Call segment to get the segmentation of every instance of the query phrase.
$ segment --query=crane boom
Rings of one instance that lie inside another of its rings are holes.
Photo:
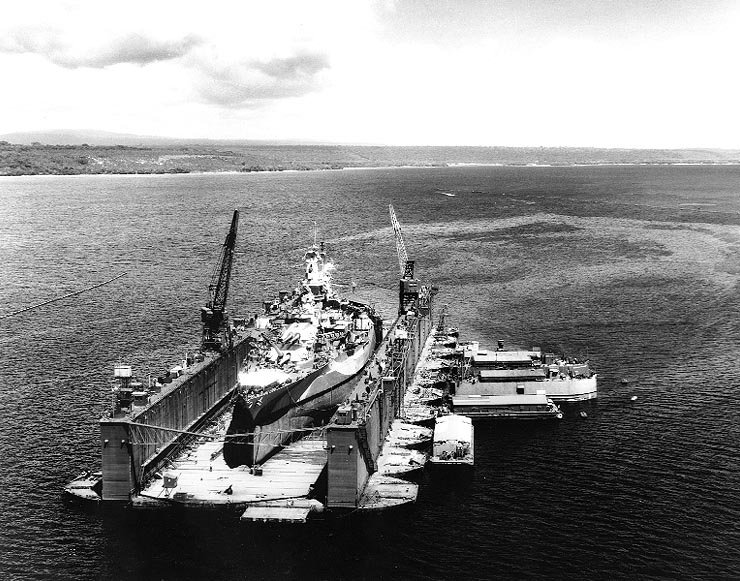
[[[236,243],[239,215],[239,210],[235,210],[233,216],[230,229],[222,248],[220,256],[209,285],[209,299],[205,307],[201,307],[201,318],[203,325],[202,349],[220,350],[222,343],[221,338],[226,312],[226,305]]]
[[[420,290],[420,285],[418,280],[414,278],[414,260],[409,260],[402,234],[401,228],[392,205],[389,205],[390,215],[394,230],[400,271],[401,277],[399,291],[399,314],[405,314],[410,312],[414,312],[419,308]]]
[[[400,273],[403,278],[413,278],[413,262],[408,260],[408,256],[403,238],[400,224],[397,219],[393,206],[389,205],[390,216],[394,231],[397,251],[399,264]]]

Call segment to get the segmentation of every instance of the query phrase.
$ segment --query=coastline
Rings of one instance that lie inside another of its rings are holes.
[[[317,172],[372,171],[384,170],[421,169],[425,170],[453,168],[484,167],[517,168],[524,169],[553,168],[562,169],[592,167],[717,167],[740,166],[740,160],[736,161],[710,162],[620,162],[571,163],[567,164],[471,163],[465,162],[429,165],[393,165],[349,166],[336,168],[274,169],[256,169],[247,171],[231,170],[156,171],[116,172],[108,172],[104,171],[79,173],[72,172],[66,173],[39,172],[29,173],[0,173],[0,179],[7,178],[81,177],[100,176],[120,177],[124,176],[159,177],[183,176],[222,175],[275,174]]]
[[[168,146],[130,146],[15,144],[0,141],[0,176],[59,175],[152,175],[238,173],[274,173],[316,171],[351,171],[389,169],[419,169],[479,167],[514,167],[518,168],[561,167],[708,165],[740,165],[740,150],[685,149],[681,150],[654,150],[587,148],[400,146],[252,145],[248,144]]]

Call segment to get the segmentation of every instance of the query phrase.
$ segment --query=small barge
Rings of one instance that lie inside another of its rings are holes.
[[[438,417],[435,423],[433,449],[433,454],[430,460],[431,465],[438,467],[451,467],[455,466],[464,467],[474,467],[474,428],[470,418],[459,415],[452,414]]]
[[[543,392],[535,394],[509,395],[482,395],[474,394],[470,395],[454,396],[452,400],[454,412],[472,418],[507,419],[562,419],[563,414],[560,408]]]
[[[535,395],[542,390],[553,402],[573,402],[587,400],[597,397],[597,375],[590,370],[589,361],[580,361],[575,358],[558,357],[552,353],[543,353],[538,347],[527,350],[512,350],[504,349],[503,342],[499,341],[497,350],[480,349],[477,341],[462,346],[463,367],[468,371],[462,376],[455,395],[503,396],[508,395]]]

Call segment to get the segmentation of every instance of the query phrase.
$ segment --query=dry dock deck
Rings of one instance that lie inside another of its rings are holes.
[[[305,439],[293,443],[263,464],[261,475],[252,474],[247,466],[243,466],[232,469],[227,466],[221,453],[222,443],[211,441],[199,444],[176,459],[172,468],[165,473],[177,477],[177,487],[165,488],[165,479],[154,479],[140,494],[139,505],[150,505],[152,501],[199,506],[240,505],[306,498],[327,463],[326,441],[322,439]]]

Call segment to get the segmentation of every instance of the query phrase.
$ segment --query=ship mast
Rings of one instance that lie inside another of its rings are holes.
[[[226,304],[231,273],[235,248],[239,216],[239,210],[235,210],[233,216],[229,232],[226,237],[220,256],[209,285],[209,299],[206,305],[201,308],[201,318],[203,325],[202,343],[201,348],[205,350],[219,351],[224,347],[223,335],[225,330]]]

